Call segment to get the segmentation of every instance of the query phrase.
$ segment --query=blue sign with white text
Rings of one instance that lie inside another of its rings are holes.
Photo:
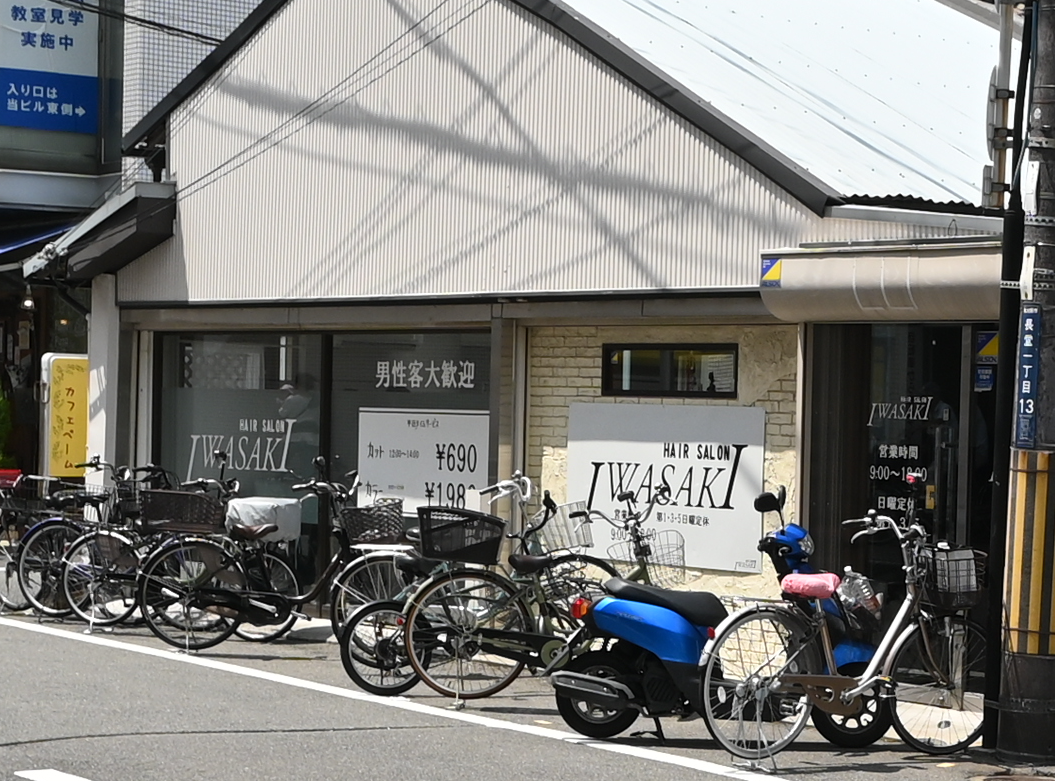
[[[1022,449],[1031,449],[1035,447],[1036,439],[1036,425],[1037,391],[1040,360],[1040,347],[1042,314],[1039,305],[1025,302],[1021,308],[1016,386],[1015,423],[1014,429],[1015,447]]]
[[[0,107],[0,125],[46,130],[93,134],[98,130],[99,87],[97,77],[60,73],[0,68],[0,87],[5,92]]]

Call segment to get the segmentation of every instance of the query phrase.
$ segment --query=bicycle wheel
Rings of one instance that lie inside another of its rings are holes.
[[[235,603],[237,595],[245,589],[245,578],[236,560],[220,546],[207,540],[187,539],[173,543],[157,552],[144,566],[140,581],[138,601],[144,619],[150,629],[158,638],[171,645],[187,650],[199,650],[213,646],[228,638],[235,631],[239,613],[234,607],[219,602]]]
[[[330,593],[330,618],[335,637],[339,638],[347,617],[360,606],[372,602],[394,598],[405,586],[407,582],[394,563],[396,553],[376,551],[366,554],[352,561],[335,576]]]
[[[704,714],[707,727],[720,746],[735,756],[755,760],[774,755],[794,741],[805,727],[810,714],[811,704],[805,694],[794,690],[780,690],[780,675],[785,674],[816,674],[821,672],[820,654],[806,622],[789,611],[777,609],[750,609],[732,621],[714,641],[703,675]]]
[[[30,605],[19,585],[17,571],[17,560],[19,548],[18,538],[13,530],[5,529],[0,536],[0,606],[10,611],[17,612],[27,610]]]
[[[931,754],[947,754],[966,749],[979,739],[983,726],[985,654],[985,634],[978,624],[959,617],[922,618],[895,654],[891,674],[896,684],[896,697],[893,701],[893,723],[898,734],[911,748]]]
[[[402,613],[404,608],[403,603],[391,600],[363,604],[349,616],[339,639],[342,663],[347,674],[354,683],[367,692],[384,696],[392,696],[404,693],[417,684],[420,679],[409,662],[405,644]],[[424,659],[426,667],[430,659]]]
[[[268,578],[274,592],[292,598],[300,595],[300,586],[295,574],[289,565],[280,557],[270,553],[262,553],[267,571]],[[281,624],[253,624],[242,621],[236,626],[235,635],[244,640],[252,642],[268,642],[276,639],[287,633],[293,627],[297,616],[290,614]]]
[[[63,560],[69,545],[82,535],[82,530],[72,522],[57,519],[43,522],[29,531],[20,545],[18,563],[18,583],[31,607],[42,614],[51,617],[64,617],[73,613],[62,589]]]
[[[132,614],[137,605],[137,581],[139,561],[135,545],[130,539],[111,531],[101,530],[92,534],[83,536],[72,544],[66,555],[66,565],[63,571],[62,584],[66,600],[75,614],[93,626],[109,626],[122,622]]]
[[[517,587],[505,578],[485,570],[458,570],[425,582],[411,600],[405,618],[406,643],[410,662],[414,670],[427,685],[445,696],[469,699],[486,697],[501,691],[515,679],[524,667],[524,663],[503,657],[501,648],[491,642],[495,632],[520,633],[533,631],[533,619],[527,607],[517,595]]]

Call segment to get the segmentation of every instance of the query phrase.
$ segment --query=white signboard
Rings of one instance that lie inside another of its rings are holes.
[[[489,429],[488,411],[361,408],[359,418],[358,463],[361,481],[359,504],[367,504],[377,495],[403,497],[405,511],[424,505],[467,507],[475,508],[474,491],[487,485]]]
[[[680,533],[685,540],[685,564],[690,567],[742,572],[761,572],[761,561],[757,546],[762,533],[761,515],[753,509],[753,500],[762,490],[765,426],[764,409],[726,406],[671,406],[624,404],[581,403],[570,406],[568,454],[568,499],[582,501],[612,517],[626,513],[627,505],[616,498],[621,492],[633,491],[638,509],[644,509],[657,485],[670,487],[669,503],[657,507],[643,528],[658,531],[668,530]],[[618,530],[597,520],[593,525],[594,555],[603,555],[622,539]]]

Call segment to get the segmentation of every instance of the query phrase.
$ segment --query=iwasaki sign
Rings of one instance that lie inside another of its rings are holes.
[[[638,508],[644,508],[658,485],[669,489],[669,500],[656,507],[644,530],[677,532],[684,539],[685,563],[689,567],[730,571],[761,572],[761,565],[757,545],[762,532],[761,515],[753,509],[753,500],[762,489],[765,431],[765,410],[751,407],[633,404],[581,403],[570,406],[568,453],[568,501],[582,501],[612,517],[621,517],[628,507],[616,498],[625,491],[633,492]],[[618,530],[599,521],[592,526],[595,555],[605,555],[610,547],[618,547],[623,538]]]

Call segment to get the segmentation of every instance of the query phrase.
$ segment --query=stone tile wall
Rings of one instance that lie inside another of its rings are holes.
[[[721,405],[758,406],[766,409],[765,485],[770,490],[783,483],[789,490],[788,508],[793,508],[797,462],[796,388],[797,384],[797,325],[713,326],[540,327],[529,330],[528,450],[528,474],[560,502],[582,498],[567,496],[567,453],[569,404],[587,401],[608,404]],[[601,396],[602,344],[617,343],[735,343],[739,345],[739,396],[736,400],[710,399],[607,397]],[[772,568],[767,561],[762,575],[704,571],[690,571],[687,588],[709,590],[725,595],[775,596],[779,593]],[[766,529],[777,525],[776,517],[766,517]]]

